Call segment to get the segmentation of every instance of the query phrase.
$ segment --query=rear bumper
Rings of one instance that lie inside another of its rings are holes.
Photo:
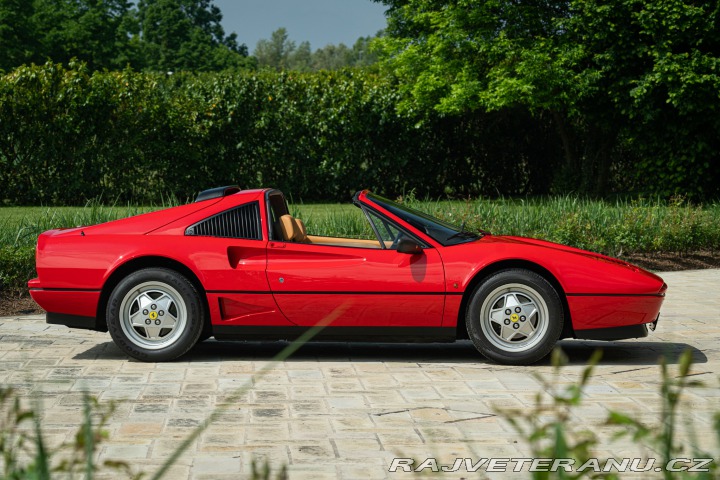
[[[64,289],[41,288],[38,281],[35,279],[28,282],[30,295],[47,312],[46,317],[46,323],[64,325],[73,328],[96,330],[106,331],[105,325],[99,326],[96,319],[98,303],[100,298],[100,290]]]

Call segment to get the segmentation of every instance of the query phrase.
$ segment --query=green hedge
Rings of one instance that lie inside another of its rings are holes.
[[[182,201],[209,187],[235,183],[248,187],[275,186],[300,201],[345,201],[355,190],[367,187],[379,193],[395,195],[413,190],[421,197],[453,197],[542,194],[579,190],[584,182],[563,176],[565,160],[556,127],[547,112],[508,108],[491,114],[481,111],[445,116],[433,110],[396,114],[400,96],[395,78],[362,70],[309,73],[286,72],[178,74],[170,75],[133,72],[89,72],[81,62],[66,66],[50,63],[42,66],[24,66],[0,78],[0,205],[82,205],[89,199],[101,198],[104,202],[161,203],[172,197]],[[717,140],[709,118],[705,134],[691,126],[704,121],[668,117],[662,129],[642,129],[642,135],[621,134],[617,144],[600,148],[585,137],[592,134],[581,129],[576,132],[588,158],[611,151],[611,188],[602,193],[634,191],[667,196],[685,192],[692,200],[714,199],[720,191]]]
[[[35,276],[35,247],[25,246],[20,247],[16,246],[2,245],[0,248],[0,295],[14,295],[18,296],[27,292],[27,281]]]
[[[398,95],[393,79],[357,70],[316,73],[179,74],[171,75],[147,74],[130,71],[89,73],[82,64],[48,65],[22,67],[0,78],[0,184],[4,185],[0,198],[6,204],[82,204],[88,199],[101,197],[107,201],[160,202],[172,195],[183,200],[208,187],[232,183],[247,187],[270,186],[281,188],[297,200],[346,200],[353,191],[366,186],[385,194],[415,189],[419,195],[466,195],[547,193],[553,171],[546,159],[562,158],[550,124],[521,110],[492,114],[478,113],[448,118],[424,111],[412,118],[396,115]]]

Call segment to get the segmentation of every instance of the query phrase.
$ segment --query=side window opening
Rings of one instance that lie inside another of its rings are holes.
[[[394,223],[370,209],[362,207],[362,209],[381,243],[384,249],[396,249],[401,239],[408,237],[412,239],[425,248],[428,246],[423,242],[400,228]]]
[[[270,236],[270,240],[282,240],[282,233],[278,228],[280,217],[289,214],[287,203],[282,193],[276,192],[268,195],[269,224]]]
[[[188,236],[203,236],[223,238],[232,238],[258,240],[262,240],[259,203],[255,201],[225,211],[207,218],[188,227],[184,234]]]

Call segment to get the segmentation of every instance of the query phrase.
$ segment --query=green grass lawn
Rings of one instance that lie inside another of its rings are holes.
[[[408,205],[458,225],[465,222],[466,228],[488,230],[495,234],[518,235],[545,239],[614,256],[636,253],[667,252],[687,252],[701,250],[720,251],[720,203],[702,206],[642,200],[609,202],[572,197],[548,198],[453,201],[419,201],[409,197],[403,200]],[[159,209],[164,207],[107,206],[90,202],[86,207],[0,207],[0,289],[19,289],[33,273],[35,243],[39,233],[54,228],[95,224]],[[309,234],[356,237],[368,237],[370,231],[361,210],[349,204],[296,204],[290,206],[291,213],[305,222]]]
[[[455,201],[420,201],[412,199],[404,199],[408,205],[458,225],[465,222],[468,228],[488,230],[495,234],[519,235],[546,239],[612,255],[627,253],[662,251],[667,252],[684,252],[701,249],[720,250],[720,204],[697,206],[648,201],[609,202],[569,197]],[[18,247],[33,246],[39,233],[52,228],[95,224],[159,209],[165,207],[108,206],[91,203],[84,207],[12,207],[0,208],[0,245]],[[360,209],[349,204],[295,204],[290,206],[291,213],[304,221],[310,234],[344,236],[365,236],[368,232],[365,219]]]

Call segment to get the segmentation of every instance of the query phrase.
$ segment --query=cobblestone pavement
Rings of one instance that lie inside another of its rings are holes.
[[[310,344],[259,380],[252,377],[286,345],[282,343],[241,343],[205,341],[177,363],[147,364],[128,359],[112,344],[109,335],[46,325],[42,316],[0,318],[0,383],[16,387],[24,396],[43,399],[43,425],[49,444],[72,440],[82,417],[82,391],[88,391],[102,402],[117,401],[117,408],[108,427],[109,438],[101,447],[99,458],[130,462],[135,471],[154,472],[179,444],[216,407],[224,408],[219,417],[178,460],[167,478],[247,478],[252,458],[267,458],[274,468],[286,463],[292,479],[416,478],[418,474],[388,473],[392,457],[435,458],[447,465],[457,457],[529,458],[529,447],[496,410],[504,408],[531,409],[541,388],[537,373],[564,386],[576,382],[595,347],[604,346],[604,356],[589,385],[583,403],[573,412],[576,427],[592,429],[600,438],[596,453],[603,457],[657,456],[647,447],[625,440],[610,440],[616,428],[603,425],[611,408],[657,424],[661,408],[659,358],[664,355],[675,372],[680,353],[686,349],[693,351],[695,377],[707,386],[687,392],[681,424],[692,424],[704,447],[718,453],[718,445],[712,445],[712,413],[720,410],[719,353],[720,270],[663,273],[670,287],[657,332],[645,339],[611,343],[562,341],[570,363],[556,377],[548,361],[531,367],[509,367],[487,363],[468,342],[446,345]],[[251,388],[229,403],[230,395],[253,380]],[[444,479],[479,475],[439,474]],[[529,479],[528,472],[501,476]]]

